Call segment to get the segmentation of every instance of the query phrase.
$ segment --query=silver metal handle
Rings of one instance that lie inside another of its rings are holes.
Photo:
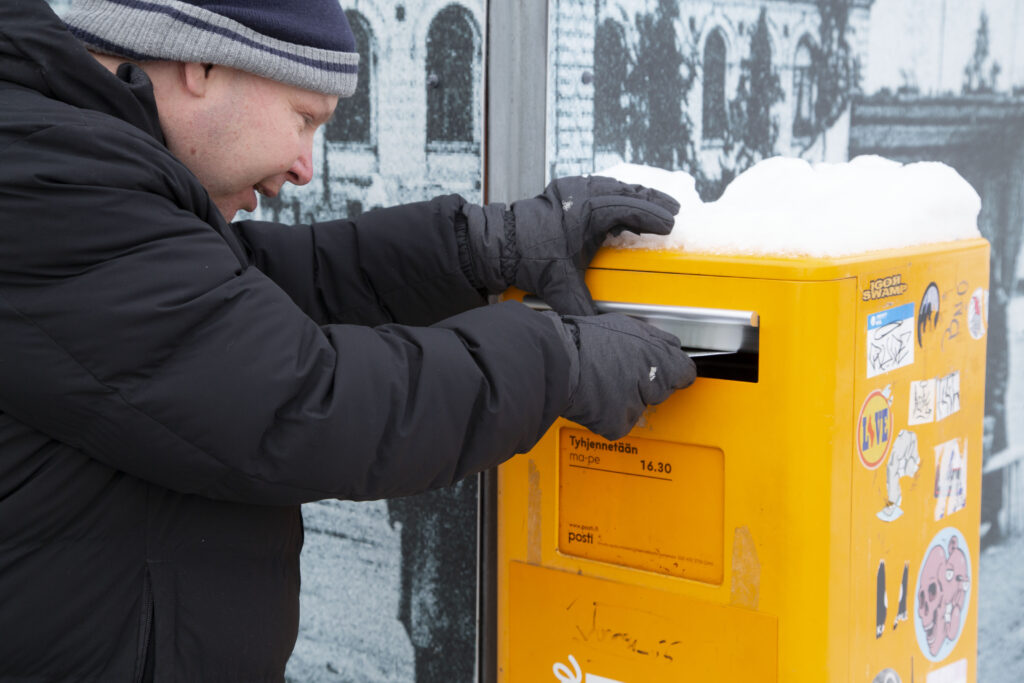
[[[702,356],[742,352],[757,353],[759,349],[759,317],[756,312],[739,310],[660,305],[609,301],[594,301],[600,313],[616,312],[631,316],[674,335],[680,339],[682,348],[692,356]],[[536,310],[551,310],[548,305],[535,296],[524,297],[525,304]]]

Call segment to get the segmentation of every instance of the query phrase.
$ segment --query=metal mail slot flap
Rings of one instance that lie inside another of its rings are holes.
[[[759,315],[751,311],[608,301],[594,301],[600,313],[619,313],[628,315],[672,334],[680,339],[681,346],[696,362],[699,376],[756,382],[759,350]],[[551,310],[547,304],[537,297],[526,296],[523,303],[537,310]]]

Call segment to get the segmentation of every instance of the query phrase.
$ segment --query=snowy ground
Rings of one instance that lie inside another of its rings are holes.
[[[1024,678],[1024,536],[1016,536],[999,545],[986,549],[981,555],[979,578],[979,650],[978,683],[1020,683]],[[1009,312],[1011,341],[1010,346],[1011,375],[1008,390],[1009,441],[1011,445],[1024,444],[1024,423],[1018,418],[1024,414],[1024,297],[1016,297],[1011,303]]]
[[[1024,677],[1024,538],[1019,536],[1006,543],[986,549],[981,555],[979,599],[979,654],[978,683],[1019,683]]]
[[[389,526],[386,503],[382,501],[359,503],[336,501],[324,501],[303,507],[305,538],[302,560],[301,620],[298,641],[287,668],[288,683],[409,683],[414,680],[412,647],[403,626],[397,618],[399,596],[400,529]]]

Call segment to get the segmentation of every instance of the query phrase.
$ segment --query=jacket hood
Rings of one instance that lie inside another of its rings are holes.
[[[76,107],[101,112],[123,120],[147,132],[163,144],[163,140],[151,83],[141,68],[131,64],[122,64],[115,76],[89,54],[84,47],[69,31],[44,0],[0,0],[0,84],[7,82],[34,90],[48,97]]]

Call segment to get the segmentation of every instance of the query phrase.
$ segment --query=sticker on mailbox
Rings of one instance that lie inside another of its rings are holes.
[[[888,606],[886,587],[885,560],[881,560],[879,563],[876,576],[876,628],[875,635],[876,639],[880,638],[884,632],[887,614]]]
[[[985,333],[985,321],[987,320],[988,298],[988,292],[982,288],[977,288],[972,295],[968,309],[968,329],[970,334],[973,339],[981,339]]]
[[[862,301],[869,301],[904,295],[909,287],[909,285],[903,281],[903,275],[899,273],[895,273],[882,277],[876,278],[870,281],[868,287],[862,291]]]
[[[918,314],[917,323],[918,346],[923,348],[925,333],[934,332],[938,324],[941,303],[939,290],[935,282],[931,282],[926,289],[921,301]]]
[[[959,371],[955,371],[945,376],[936,379],[936,421],[940,421],[959,411],[960,409],[960,375]]]
[[[557,662],[553,665],[552,670],[555,677],[559,683],[624,683],[624,682],[591,673],[584,673],[576,659],[572,654],[568,655],[569,666],[561,662]]]
[[[968,663],[967,659],[962,659],[931,672],[927,676],[926,683],[966,683],[968,679],[967,673],[968,669]]]
[[[908,430],[901,430],[897,436],[886,469],[886,506],[875,515],[884,522],[893,522],[903,515],[900,479],[904,477],[915,478],[920,466],[917,438],[916,434]]]
[[[893,425],[892,396],[891,385],[882,390],[872,391],[864,401],[857,422],[857,449],[861,464],[870,469],[875,469],[881,465],[889,451],[892,442],[891,438]]]
[[[909,562],[905,562],[902,574],[898,600],[897,613],[893,623],[893,630],[896,630],[900,622],[907,621],[908,617],[907,612],[908,587],[909,567]]]
[[[962,633],[970,605],[972,579],[969,550],[963,534],[955,527],[947,527],[939,532],[932,540],[922,560],[916,588],[915,628],[918,644],[923,654],[931,661],[938,662],[946,658],[952,651]]]
[[[954,439],[935,446],[935,483],[934,492],[935,502],[934,519],[938,521],[966,507],[967,475],[967,443],[965,438],[962,449],[960,439]]]
[[[914,363],[915,303],[910,303],[868,316],[867,333],[867,378],[874,377]]]
[[[908,411],[908,425],[912,426],[934,422],[935,417],[936,399],[936,380],[932,379],[910,382],[910,397]]]
[[[902,683],[901,678],[895,670],[891,668],[886,668],[877,674],[872,681],[872,683]]]

